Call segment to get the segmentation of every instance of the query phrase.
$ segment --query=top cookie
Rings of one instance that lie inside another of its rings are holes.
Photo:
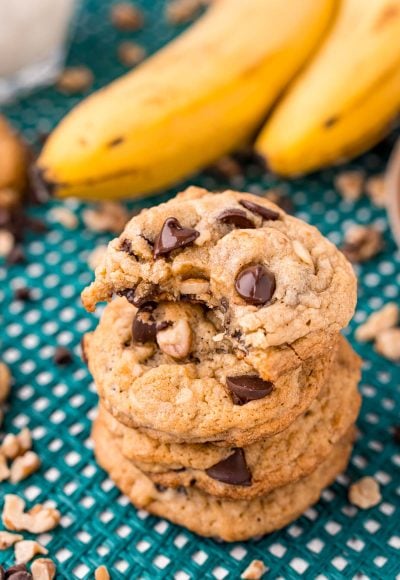
[[[203,303],[213,311],[221,329],[240,348],[247,352],[291,343],[304,337],[325,333],[334,334],[347,325],[353,313],[356,301],[356,280],[352,268],[343,255],[313,227],[287,214],[268,200],[249,194],[230,191],[216,194],[196,187],[191,187],[168,202],[144,211],[130,221],[121,235],[110,243],[104,262],[96,269],[96,279],[82,294],[83,303],[88,310],[93,310],[98,301],[110,300],[114,293],[125,296],[138,307],[149,301],[176,301],[183,300]]]

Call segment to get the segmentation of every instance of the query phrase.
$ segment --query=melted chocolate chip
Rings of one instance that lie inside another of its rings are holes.
[[[155,259],[163,255],[169,254],[171,251],[188,246],[196,240],[200,234],[197,230],[190,228],[183,227],[176,218],[172,217],[166,219],[161,229],[154,242],[154,248],[153,255]]]
[[[236,277],[235,287],[239,295],[247,302],[254,305],[264,305],[271,299],[275,291],[276,286],[275,277],[273,273],[263,265],[256,265],[243,268]]]
[[[156,341],[157,326],[150,312],[145,310],[137,312],[133,320],[132,327],[132,337],[133,341],[141,343],[152,342]]]
[[[70,351],[66,348],[61,346],[56,348],[53,358],[54,362],[58,365],[63,365],[71,363],[73,359],[72,360],[72,355]]]
[[[279,219],[280,215],[279,213],[274,211],[259,204],[246,200],[240,200],[239,203],[248,210],[262,217],[266,220],[275,221]]]
[[[235,208],[230,208],[225,210],[219,215],[217,219],[222,222],[226,224],[234,225],[236,227],[246,229],[251,229],[255,227],[254,223],[247,215],[245,211]]]
[[[239,405],[243,405],[251,401],[261,399],[265,397],[271,393],[273,389],[273,383],[262,379],[256,375],[240,375],[226,378],[226,383],[231,393],[234,404]]]
[[[119,250],[129,254],[130,255],[135,255],[133,254],[132,253],[132,248],[131,241],[127,239],[125,239],[121,242]]]
[[[229,457],[212,466],[206,470],[207,475],[212,478],[226,484],[244,486],[251,486],[252,477],[245,460],[245,455],[243,449],[237,448]]]

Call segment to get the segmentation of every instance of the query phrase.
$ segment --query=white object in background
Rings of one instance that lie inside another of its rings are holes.
[[[40,85],[51,83],[57,76],[63,65],[69,28],[75,9],[75,0],[0,0],[0,103],[10,100],[19,91],[33,88]]]

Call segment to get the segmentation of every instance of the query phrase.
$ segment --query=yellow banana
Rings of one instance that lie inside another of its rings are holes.
[[[315,47],[332,18],[337,0],[219,0],[212,5],[204,16],[187,31],[136,69],[88,98],[74,109],[61,123],[47,142],[38,162],[44,178],[52,185],[59,196],[71,195],[94,199],[136,196],[152,192],[168,185],[206,165],[240,144],[252,135],[277,97]]]
[[[316,55],[288,90],[257,139],[256,150],[266,158],[268,165],[273,171],[286,176],[301,174],[356,155],[366,150],[375,143],[389,130],[391,123],[400,110],[400,0],[344,0],[329,34],[325,39]]]

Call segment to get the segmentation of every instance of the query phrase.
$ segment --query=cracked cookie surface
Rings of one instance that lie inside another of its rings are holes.
[[[156,305],[151,312],[140,311],[123,299],[118,297],[107,306],[96,330],[84,338],[84,350],[101,399],[109,412],[128,427],[138,427],[164,441],[195,442],[213,441],[226,446],[242,446],[285,429],[308,407],[318,394],[331,370],[331,365],[337,349],[336,339],[319,359],[309,360],[294,370],[282,375],[273,383],[261,380],[261,392],[252,384],[259,374],[243,354],[232,351],[231,342],[219,336],[218,331],[202,306],[185,303],[164,303]],[[146,342],[138,341],[136,325],[138,314],[142,324],[147,324],[146,332],[154,333],[155,338]]]
[[[109,432],[103,423],[98,419],[94,423],[92,434],[97,461],[109,474],[119,488],[131,501],[137,507],[181,525],[199,534],[222,539],[226,541],[239,541],[262,535],[281,528],[297,518],[311,505],[317,502],[323,489],[333,481],[337,475],[346,468],[351,451],[354,434],[351,430],[334,448],[328,459],[323,463],[310,475],[294,483],[276,489],[269,494],[250,500],[234,500],[217,498],[194,488],[179,490],[157,488],[148,477],[123,456],[120,447],[120,440]]]
[[[360,376],[360,360],[345,339],[341,338],[337,356],[326,384],[308,410],[291,424],[285,431],[244,448],[244,461],[250,474],[251,485],[236,485],[223,482],[207,474],[207,470],[232,456],[236,449],[223,448],[208,443],[193,445],[187,444],[165,443],[153,438],[138,430],[127,428],[113,418],[104,408],[100,409],[99,417],[111,432],[122,439],[120,445],[123,454],[155,482],[168,487],[195,486],[210,494],[234,499],[249,498],[268,493],[275,488],[295,481],[307,475],[326,459],[333,447],[345,434],[356,419],[359,411],[361,400],[357,387]]]
[[[228,191],[216,194],[196,187],[192,187],[168,202],[144,211],[130,221],[121,235],[110,243],[104,261],[96,270],[95,282],[81,294],[86,309],[93,310],[97,302],[111,299],[114,294],[122,294],[129,300],[139,305],[152,300],[178,301],[183,300],[200,302],[212,309],[221,329],[235,348],[266,361],[271,347],[286,347],[298,341],[303,341],[302,352],[306,353],[311,345],[317,345],[321,336],[335,334],[348,323],[353,313],[356,300],[356,280],[352,268],[343,255],[313,227],[289,215],[267,200],[250,194]]]

